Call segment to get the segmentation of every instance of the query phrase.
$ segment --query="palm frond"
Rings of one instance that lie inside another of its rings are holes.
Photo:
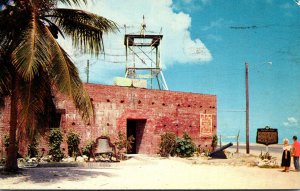
[[[59,91],[68,96],[72,95],[71,94],[71,75],[67,64],[69,61],[68,57],[55,39],[52,34],[50,30],[45,26],[43,30],[44,35],[50,43],[49,49],[51,54],[51,64],[48,68],[48,72],[53,78],[53,80],[56,84]]]
[[[89,94],[87,92],[81,82],[80,84],[74,83],[72,90],[73,90],[72,93],[73,101],[75,105],[75,106],[79,111],[82,117],[85,122],[90,122],[93,120],[94,112],[94,111]]]
[[[98,55],[104,50],[103,37],[103,33],[113,32],[118,30],[117,24],[112,21],[98,15],[80,10],[70,9],[55,9],[52,15],[48,15],[51,16],[54,21],[61,29],[66,34],[71,36],[73,44],[76,48],[80,48],[84,53],[88,53]]]
[[[18,73],[21,77],[28,81],[32,80],[35,76],[39,74],[39,67],[45,68],[50,61],[50,52],[48,48],[49,47],[48,43],[46,39],[41,31],[40,26],[41,24],[36,17],[34,13],[33,13],[28,21],[28,27],[24,32],[24,36],[21,42],[17,48],[13,51],[12,56],[12,62],[15,66]]]
[[[70,6],[73,4],[76,5],[80,6],[80,5],[82,1],[85,5],[87,2],[87,0],[59,0],[61,3],[66,4]]]
[[[66,62],[71,79],[71,93],[72,99],[76,108],[77,109],[78,109],[84,121],[89,122],[92,120],[94,111],[93,110],[92,104],[89,95],[86,91],[79,76],[78,70],[74,64],[70,59],[65,51],[61,48],[61,49],[64,53]],[[55,73],[55,68],[53,68]]]
[[[7,69],[6,64],[5,66],[4,62],[0,56],[0,109],[2,109],[5,105],[5,98],[10,95],[10,88],[9,90],[10,85],[10,81],[11,77],[9,71]],[[1,53],[0,55],[1,56]]]
[[[6,52],[11,51],[10,48],[10,47],[13,41],[14,42],[19,45],[18,40],[19,42],[20,33],[22,30],[21,28],[23,27],[22,23],[20,19],[20,15],[15,14],[11,15],[10,14],[11,11],[15,11],[14,8],[15,7],[9,7],[9,8],[2,11],[0,11],[0,45],[3,49]]]
[[[57,88],[59,92],[63,93],[63,94],[68,96],[68,97],[73,99],[75,106],[79,111],[81,113],[82,117],[85,121],[89,121],[93,115],[93,110],[89,95],[85,90],[79,76],[78,70],[71,60],[66,52],[59,45],[51,34],[48,28],[45,27],[44,30],[45,35],[51,43],[52,56],[53,58],[52,63],[49,67],[48,70],[50,77]]]
[[[9,88],[10,86],[11,76],[6,64],[4,60],[2,59],[3,57],[0,57],[0,95],[4,96],[8,96],[10,93],[10,88]],[[0,55],[1,56],[1,53]]]
[[[64,35],[63,33],[53,22],[48,19],[44,17],[40,18],[40,19],[48,23],[49,27],[48,27],[53,37],[55,37],[56,40],[58,37],[58,33],[60,33],[60,34],[64,39]]]
[[[43,75],[39,75],[29,82],[24,80],[21,81],[20,86],[20,110],[19,127],[20,135],[27,135],[31,136],[33,135],[38,124],[37,118],[36,116],[40,113],[44,113],[45,108],[44,101],[47,97],[51,96],[51,91],[49,96],[49,90],[51,86],[50,83],[49,79],[47,78],[47,74],[41,69],[40,73]]]
[[[5,96],[4,96],[0,94],[0,109],[3,109],[5,106]]]

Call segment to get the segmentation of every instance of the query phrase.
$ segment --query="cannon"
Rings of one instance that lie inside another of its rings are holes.
[[[213,158],[227,159],[227,158],[223,150],[225,150],[227,148],[232,146],[233,145],[231,142],[219,148],[214,150],[214,151],[209,153],[208,156],[212,157]]]

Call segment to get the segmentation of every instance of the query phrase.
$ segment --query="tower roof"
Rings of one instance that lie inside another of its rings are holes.
[[[156,47],[159,46],[160,42],[161,38],[162,40],[163,35],[152,35],[134,34],[125,34],[124,43],[125,47],[128,39],[128,46],[152,46]]]

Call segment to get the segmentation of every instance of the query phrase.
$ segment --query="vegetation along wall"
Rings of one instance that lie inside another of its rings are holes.
[[[84,147],[90,140],[94,140],[101,135],[108,135],[114,143],[117,137],[119,131],[128,136],[133,135],[135,138],[132,153],[155,154],[159,152],[160,135],[166,132],[173,132],[178,136],[182,136],[184,132],[187,132],[198,147],[207,148],[211,148],[212,138],[216,133],[217,125],[217,104],[216,96],[212,95],[147,89],[94,84],[85,84],[85,88],[89,93],[95,111],[94,116],[94,121],[90,123],[83,123],[80,115],[76,110],[72,102],[59,95],[55,95],[53,98],[56,104],[56,116],[51,123],[52,128],[60,128],[64,138],[63,144],[61,146],[65,154],[67,154],[67,147],[66,138],[67,134],[70,129],[80,134],[81,140],[80,147]],[[8,134],[9,126],[9,103],[7,100],[5,109],[0,112],[1,151],[0,156],[5,156],[4,135]],[[39,147],[39,151],[44,150],[46,155],[48,151],[48,136],[50,131],[49,127],[40,129],[38,138]],[[28,140],[23,139],[19,141],[19,153],[26,156],[27,150]]]

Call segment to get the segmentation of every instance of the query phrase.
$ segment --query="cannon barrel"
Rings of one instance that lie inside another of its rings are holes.
[[[232,142],[229,143],[217,149],[212,152],[209,153],[209,156],[215,155],[214,154],[224,150],[227,148],[232,146],[233,145]]]

